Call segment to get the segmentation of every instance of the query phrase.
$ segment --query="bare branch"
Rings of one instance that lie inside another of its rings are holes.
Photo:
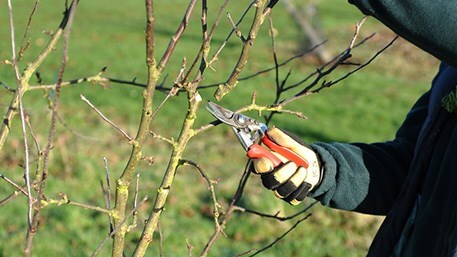
[[[251,163],[249,160],[246,165],[243,173],[240,180],[236,191],[232,198],[231,202],[225,210],[224,215],[218,226],[215,227],[215,230],[212,235],[209,239],[201,253],[200,256],[203,257],[207,256],[209,252],[217,241],[222,233],[223,235],[223,229],[231,218],[233,213],[236,209],[236,205],[243,195],[244,189],[249,178],[251,174],[250,167]]]
[[[190,0],[190,2],[188,6],[185,14],[177,30],[174,35],[173,35],[163,56],[159,63],[157,68],[159,72],[163,71],[163,70],[172,54],[177,44],[188,24],[190,16],[192,12],[197,1],[195,0]]]
[[[161,102],[155,110],[152,115],[153,119],[155,117],[158,112],[171,97],[175,96],[178,92],[183,86],[180,82],[179,82],[184,73],[186,66],[187,62],[185,57],[182,62],[182,65],[178,75],[175,80],[174,84],[175,84],[169,91],[167,95]]]
[[[175,147],[176,147],[176,142],[173,138],[169,139],[162,136],[152,131],[150,131],[150,133],[152,136],[152,137],[163,141]]]
[[[2,174],[0,174],[0,178],[1,178],[7,182],[15,188],[16,188],[16,190],[20,192],[24,195],[28,197],[29,197],[29,195],[28,191],[24,190],[24,188],[23,188],[18,185],[13,181]]]
[[[65,193],[60,193],[60,195],[61,199],[57,200],[53,199],[42,200],[41,207],[41,208],[45,207],[49,205],[63,205],[65,204],[84,208],[85,209],[91,210],[103,213],[110,215],[112,215],[111,211],[107,209],[96,206],[94,206],[87,204],[71,201]]]
[[[236,210],[247,213],[254,214],[261,217],[275,219],[275,220],[284,221],[288,220],[293,219],[298,216],[306,212],[317,203],[319,202],[315,201],[314,202],[308,205],[302,210],[292,215],[283,217],[282,216],[278,216],[279,212],[273,215],[269,214],[262,213],[257,211],[248,209],[243,207],[235,206]]]
[[[273,241],[264,247],[258,250],[249,256],[250,257],[256,256],[257,255],[267,250],[272,247],[286,236],[292,231],[302,222],[309,218],[312,215],[310,214],[307,215],[299,220],[290,228],[284,233]],[[241,255],[235,255],[238,256],[243,256]]]
[[[106,208],[109,210],[111,210],[111,204],[112,200],[111,193],[111,178],[110,171],[107,158],[105,157],[103,157],[104,166],[105,170],[105,178],[107,187],[106,192]],[[109,215],[110,231],[111,232],[113,231],[114,227],[112,215]]]
[[[218,57],[221,52],[226,45],[228,41],[231,37],[235,31],[233,28],[232,29],[222,44],[216,51],[213,55],[211,59],[208,63],[208,67],[211,67],[212,63],[219,59],[218,58]],[[242,21],[245,17],[250,9],[254,6],[254,3],[258,0],[253,0],[249,5],[241,16],[237,23],[236,22],[235,26],[238,26]]]
[[[8,196],[2,200],[0,200],[0,207],[1,207],[6,204],[12,201],[13,200],[22,193],[21,191],[17,190],[15,191]]]
[[[29,152],[28,141],[27,137],[25,116],[24,111],[22,99],[23,91],[23,87],[16,54],[15,37],[15,30],[13,18],[13,11],[12,7],[11,0],[8,0],[8,5],[10,28],[11,39],[12,57],[12,62],[15,73],[17,83],[18,101],[19,111],[21,122],[21,127],[23,139],[24,147],[25,160],[24,161],[24,177],[26,184],[27,193],[28,199],[28,207],[27,218],[29,230],[32,226],[33,198],[31,194],[30,172],[29,157]]]
[[[8,91],[14,93],[16,90],[10,87],[6,84],[5,83],[0,81],[0,83],[3,87],[4,88]]]
[[[73,0],[70,8],[66,10],[67,15],[64,16],[64,20],[62,21],[61,26],[63,25],[62,29],[66,26],[64,34],[62,61],[57,80],[56,92],[52,111],[51,122],[49,131],[47,144],[43,154],[43,166],[40,175],[37,171],[38,192],[37,190],[37,205],[33,217],[32,224],[27,232],[26,241],[26,245],[24,250],[25,256],[30,256],[33,242],[33,239],[37,229],[40,215],[40,210],[47,178],[49,155],[52,148],[55,132],[55,126],[57,118],[57,109],[59,104],[60,84],[62,81],[68,58],[68,46],[71,27],[76,10],[78,0]],[[32,65],[39,65],[49,53],[51,50],[50,48],[48,52],[44,51],[35,62],[28,66],[28,74],[24,73],[23,79],[28,82],[31,75],[38,66],[34,67]],[[57,41],[58,37],[55,38]],[[49,45],[54,45],[50,43]]]
[[[256,13],[250,29],[248,38],[244,42],[242,50],[238,61],[231,74],[225,83],[218,86],[218,88],[214,95],[216,99],[220,101],[223,97],[225,95],[231,91],[236,85],[238,81],[238,78],[245,65],[250,54],[250,51],[257,35],[257,33],[264,20],[264,16],[263,11],[266,4],[266,0],[257,0],[255,5],[256,9]]]
[[[140,175],[138,172],[136,178],[136,183],[134,195],[133,205],[133,209],[135,210],[132,215],[132,221],[131,225],[127,228],[127,231],[130,231],[137,227],[137,213],[138,199],[139,187]]]
[[[227,17],[231,24],[234,32],[236,36],[240,38],[243,43],[246,41],[245,37],[243,36],[241,31],[239,30],[237,26],[234,22],[230,13],[227,13]]]
[[[128,218],[139,208],[148,200],[148,197],[146,195],[139,203],[137,206],[137,208],[130,211],[118,225],[108,234],[98,246],[94,252],[90,255],[92,257],[97,255],[107,240],[114,236],[118,231],[125,223]]]
[[[191,245],[188,239],[186,239],[186,244],[188,251],[188,255],[189,257],[193,257],[192,252],[194,247]]]
[[[367,20],[368,16],[365,16],[365,17],[360,20],[362,21],[357,22],[355,26],[355,31],[351,41],[349,45],[349,49],[353,49],[355,42],[358,37],[360,30],[365,21]]]
[[[28,90],[30,77],[34,74],[36,70],[41,64],[49,55],[54,49],[58,41],[63,34],[63,32],[67,25],[69,20],[69,17],[72,12],[71,10],[66,12],[58,28],[54,33],[47,45],[34,61],[29,64],[20,77],[21,82],[17,84],[22,86],[21,92],[16,91],[12,99],[9,107],[7,113],[3,116],[3,121],[0,127],[0,150],[1,150],[10,131],[10,127],[13,119],[17,113],[17,109],[19,108],[19,98]],[[19,70],[18,72],[17,64],[13,64],[13,67],[15,67],[16,78],[18,78]],[[17,60],[16,56],[13,59]],[[15,46],[12,47],[15,49]]]
[[[188,160],[182,160],[180,161],[181,165],[190,165],[194,167],[199,171],[202,176],[206,181],[208,185],[208,189],[210,190],[213,204],[213,216],[216,227],[220,226],[219,221],[219,217],[220,215],[219,210],[222,206],[218,203],[215,190],[214,185],[218,183],[218,181],[212,180],[210,179],[200,166],[196,163],[192,161]],[[223,228],[220,228],[221,231],[223,231]]]
[[[194,136],[193,130],[192,128],[196,119],[196,114],[202,100],[195,87],[188,87],[188,104],[189,104],[187,113],[183,123],[181,133],[176,144],[173,148],[167,169],[166,170],[156,196],[153,208],[147,221],[139,242],[133,255],[135,257],[144,256],[147,248],[153,237],[153,232],[156,228],[161,214],[165,205],[169,193],[174,180],[174,177],[185,148],[190,139]]]
[[[225,10],[230,0],[225,0],[224,4],[220,8],[216,18],[210,31],[207,35],[206,28],[207,22],[206,18],[207,10],[207,1],[203,0],[202,5],[202,27],[203,41],[199,51],[198,52],[196,57],[188,70],[181,83],[185,83],[188,79],[190,75],[198,61],[201,56],[200,67],[198,73],[195,79],[199,81],[207,67],[211,67],[209,62],[208,64],[207,58],[209,54],[210,49],[210,45],[212,38],[222,16],[223,11]],[[225,45],[226,41],[224,44]]]
[[[29,46],[30,44],[30,40],[27,39],[28,33],[29,33],[32,21],[32,19],[38,7],[40,1],[38,0],[36,0],[31,12],[31,13],[29,16],[29,17],[26,28],[21,44],[21,48],[18,55],[20,59]]]
[[[325,88],[328,88],[338,83],[352,75],[358,71],[365,67],[378,57],[381,53],[388,49],[396,40],[399,37],[397,36],[394,38],[381,49],[377,52],[369,59],[362,64],[357,66],[356,68],[337,79],[332,81],[327,81],[323,80],[326,76],[333,72],[335,69],[341,65],[344,65],[347,60],[352,56],[349,48],[344,52],[337,61],[328,68],[324,70],[318,69],[316,73],[317,73],[317,77],[304,89],[290,98],[281,101],[279,105],[283,106],[290,102],[302,97],[315,93],[319,92]]]
[[[139,122],[137,135],[132,142],[132,148],[128,162],[119,179],[117,179],[115,205],[114,210],[116,214],[114,218],[114,223],[115,227],[119,227],[118,232],[114,234],[112,253],[112,257],[123,257],[125,234],[127,231],[127,226],[122,222],[125,217],[129,195],[129,187],[133,176],[137,166],[142,157],[142,150],[149,131],[150,124],[152,120],[153,110],[153,99],[157,83],[161,75],[161,71],[156,66],[154,55],[154,31],[155,21],[153,0],[145,0],[146,14],[146,57],[147,79],[147,85],[143,92],[143,103],[140,122]],[[161,61],[161,65],[165,65],[167,57]],[[168,49],[167,52],[172,53]]]
[[[102,119],[114,128],[119,132],[130,142],[134,139],[128,135],[125,131],[113,122],[110,120],[89,101],[86,97],[81,94],[80,93],[80,97],[82,101],[83,101],[91,107]]]
[[[103,87],[107,87],[108,86],[108,82],[113,82],[121,84],[127,84],[139,87],[145,87],[145,85],[144,84],[136,83],[136,81],[135,80],[131,81],[126,81],[117,79],[113,79],[101,76],[106,72],[107,67],[104,67],[96,74],[92,76],[89,76],[71,80],[69,81],[62,81],[60,84],[60,88],[64,87],[82,83],[87,82],[94,84],[99,84],[103,86]],[[29,90],[51,89],[55,89],[57,85],[55,84],[48,84],[48,85],[40,83],[39,85],[31,85],[29,86]],[[38,74],[40,73],[35,73]]]

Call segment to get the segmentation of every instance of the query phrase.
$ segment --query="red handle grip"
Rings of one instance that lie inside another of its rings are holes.
[[[253,146],[252,144],[247,152],[247,156],[252,159],[256,159],[261,158],[263,157],[269,159],[272,163],[274,168],[282,164],[282,161],[277,157],[270,151],[266,148],[263,147],[258,144],[253,144]]]
[[[304,159],[293,151],[289,149],[279,145],[274,142],[266,135],[262,138],[262,142],[270,149],[280,154],[289,160],[294,162],[298,166],[303,166],[304,168],[308,168],[309,164],[307,160]],[[249,149],[247,153],[248,157],[253,159],[258,158],[264,157],[268,159],[272,162],[274,167],[276,167],[283,163],[282,161],[267,149],[257,144],[253,144]]]
[[[265,135],[262,139],[262,141],[267,147],[283,156],[287,159],[294,162],[297,166],[301,166],[305,168],[308,168],[309,164],[307,160],[303,158],[293,151],[285,147],[279,145],[274,142],[269,138],[267,134],[265,134]]]

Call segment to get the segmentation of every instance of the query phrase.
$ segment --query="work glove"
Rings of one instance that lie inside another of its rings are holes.
[[[296,136],[288,132],[283,131],[274,127],[266,132],[267,136],[274,142],[280,146],[289,149],[308,162],[308,167],[298,166],[294,162],[274,151],[270,151],[283,162],[275,167],[272,161],[265,157],[252,159],[253,163],[254,172],[261,175],[262,182],[265,187],[274,191],[275,196],[284,200],[292,205],[296,205],[303,201],[310,191],[316,188],[322,179],[322,174],[318,156],[315,152],[308,147]]]

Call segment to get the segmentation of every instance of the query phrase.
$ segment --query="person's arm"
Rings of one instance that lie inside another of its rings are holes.
[[[318,188],[308,195],[317,199],[324,205],[340,209],[351,210],[366,213],[382,215],[386,214],[391,207],[401,188],[408,171],[409,165],[413,156],[416,141],[426,117],[429,96],[429,92],[421,97],[413,107],[403,124],[398,131],[395,140],[383,143],[366,144],[358,143],[353,144],[335,143],[315,143],[310,146],[320,157],[324,172],[323,179]]]
[[[457,1],[443,0],[349,0],[349,2],[355,5],[365,14],[375,17],[399,35],[448,64],[457,67],[457,33],[456,29],[457,19]]]

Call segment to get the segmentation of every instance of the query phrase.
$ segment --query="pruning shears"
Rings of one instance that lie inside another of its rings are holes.
[[[274,167],[277,167],[283,163],[279,158],[270,151],[271,150],[280,154],[285,157],[285,158],[294,162],[299,166],[303,166],[304,168],[308,168],[308,161],[304,159],[291,150],[277,144],[269,138],[266,124],[262,123],[255,119],[249,117],[240,113],[234,112],[212,102],[208,102],[206,106],[207,110],[216,118],[220,121],[230,126],[234,132],[243,147],[247,153],[247,156],[252,159],[262,158],[263,157],[269,159],[272,163]],[[260,145],[262,142],[268,149]]]

